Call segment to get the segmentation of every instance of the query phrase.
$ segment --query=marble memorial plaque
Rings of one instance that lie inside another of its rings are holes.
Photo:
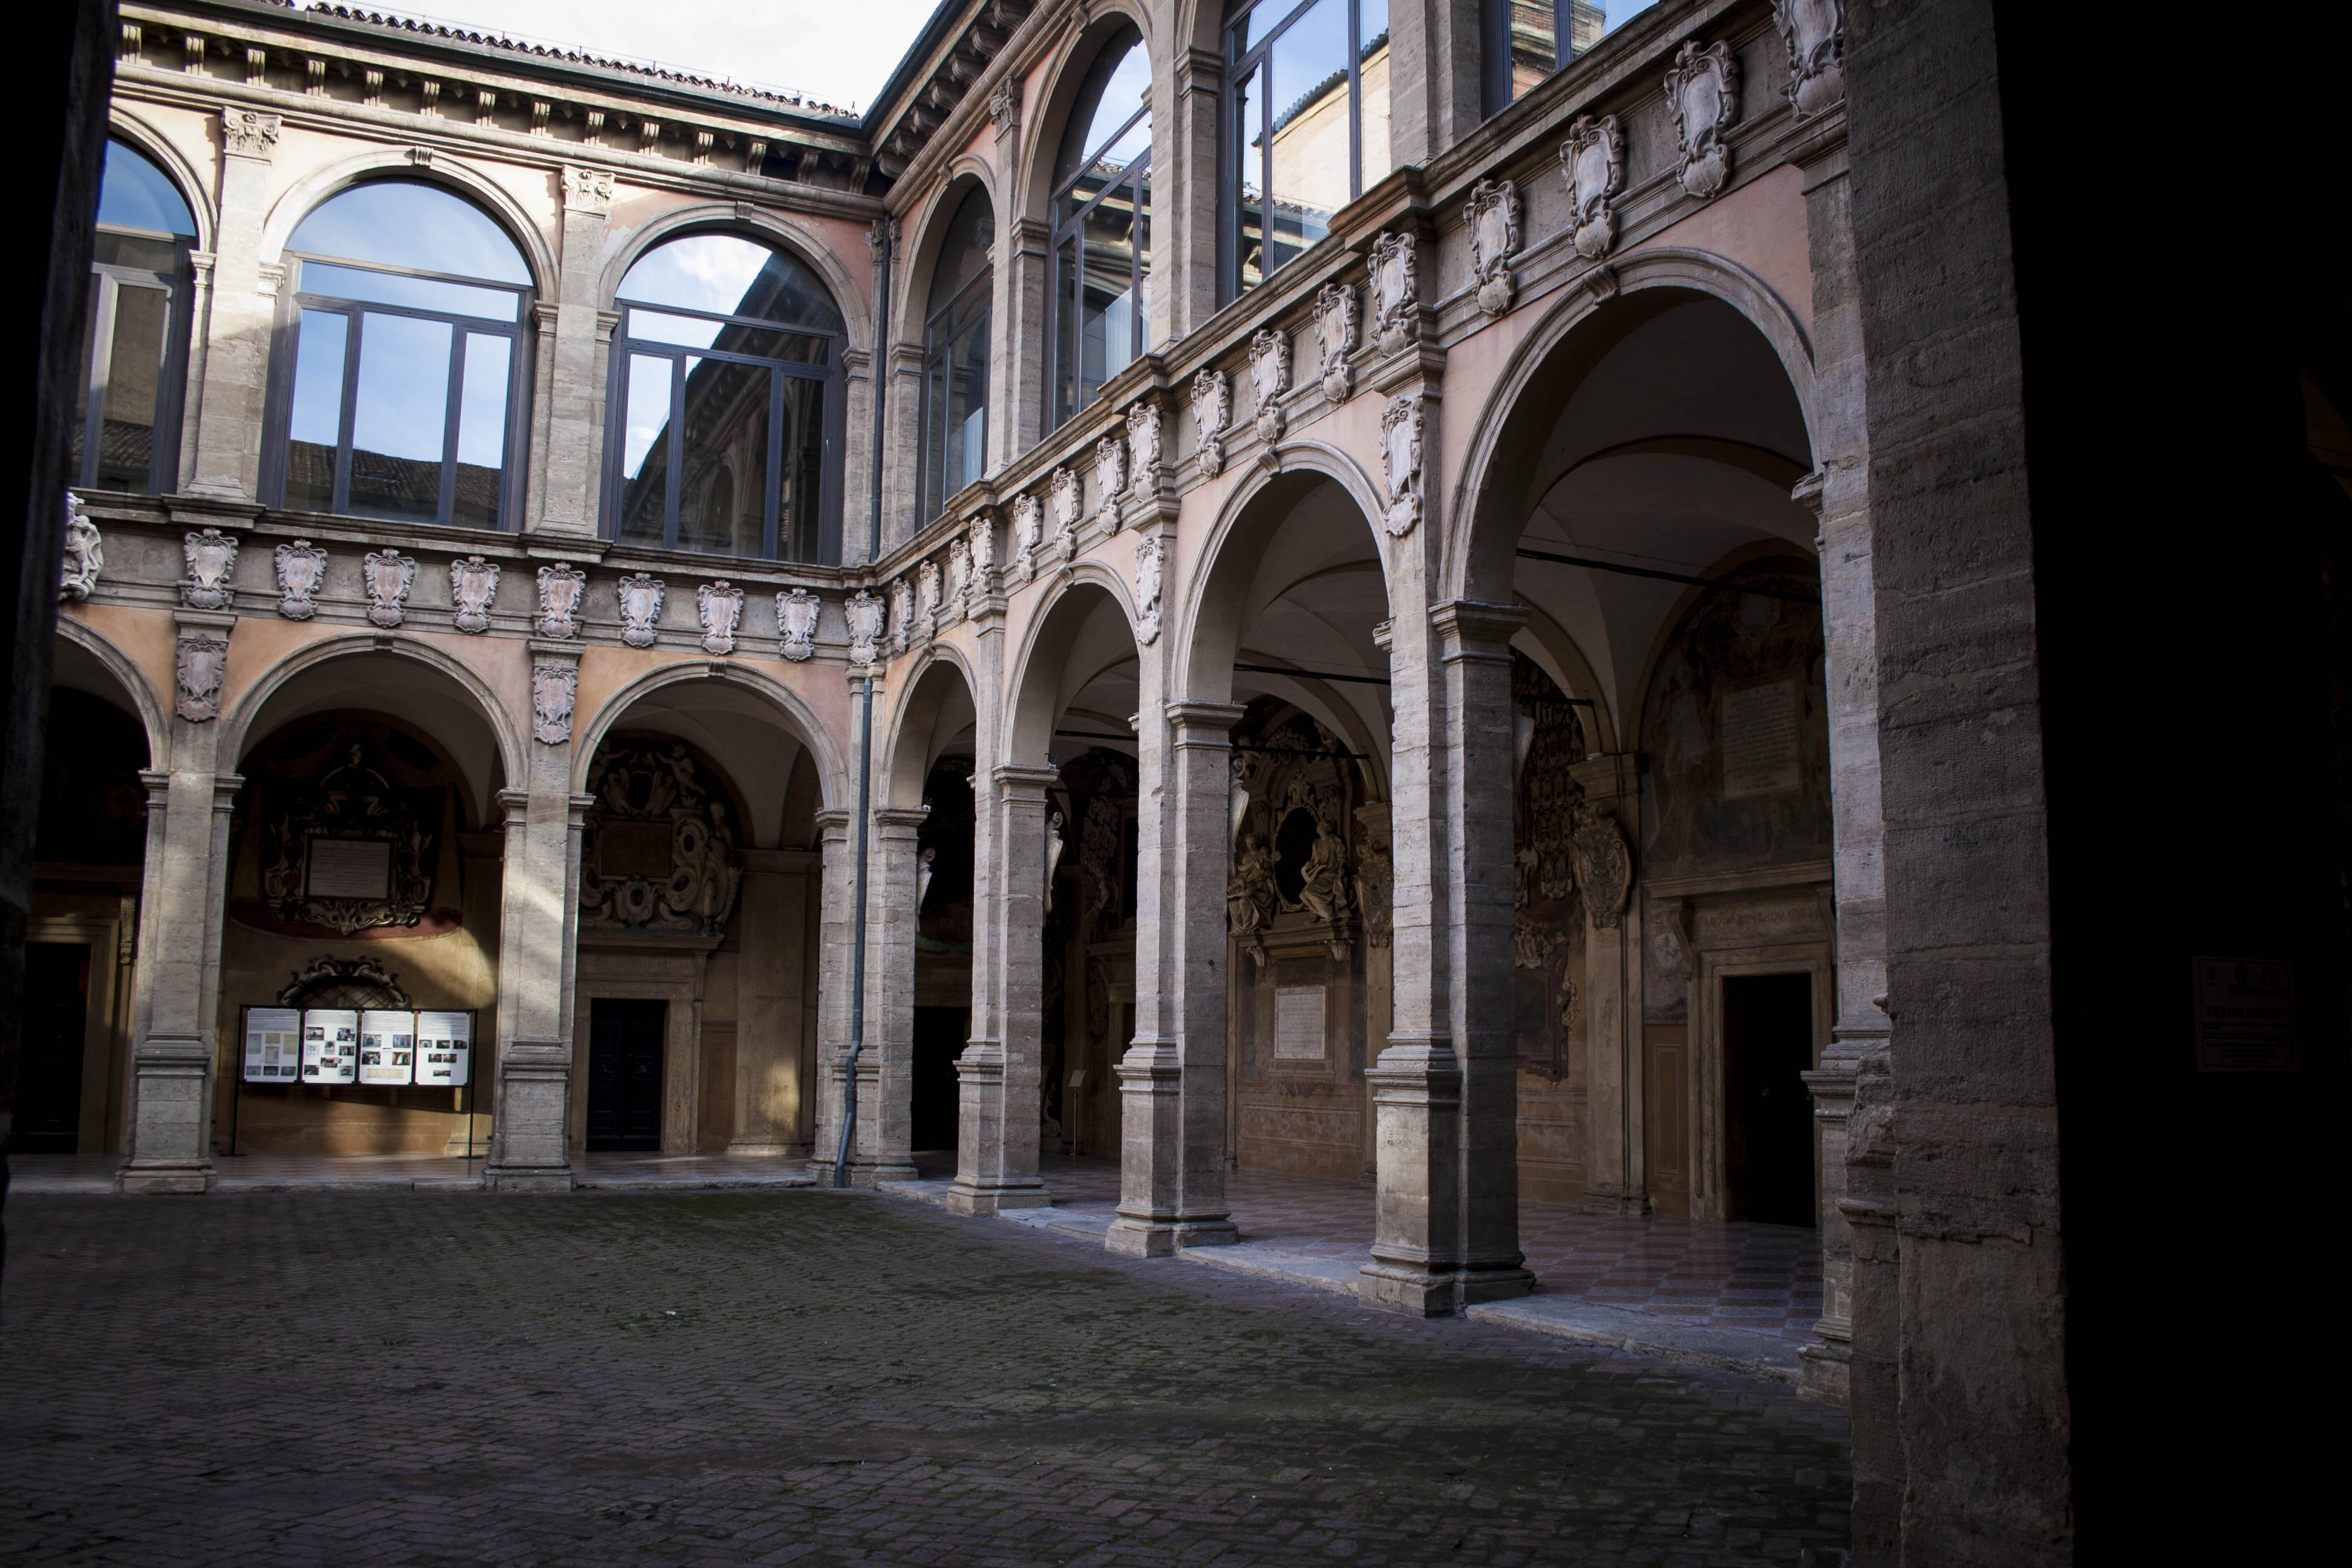
[[[392,844],[388,839],[313,837],[307,843],[306,894],[312,898],[384,900],[390,896]]]
[[[1719,739],[1723,757],[1724,799],[1729,800],[1788,793],[1801,787],[1800,731],[1795,682],[1784,681],[1722,694]]]
[[[1281,1060],[1324,1060],[1327,1054],[1325,1032],[1326,994],[1324,986],[1277,988],[1276,994],[1276,1033],[1275,1057]]]
[[[2297,1030],[2293,964],[2276,961],[2215,957],[2193,958],[2198,1066],[2200,1072],[2247,1072],[2294,1071],[2297,1066]]]

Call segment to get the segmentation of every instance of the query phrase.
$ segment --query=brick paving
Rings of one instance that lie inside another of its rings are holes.
[[[254,1194],[201,1200],[19,1195],[8,1204],[9,1264],[0,1313],[0,1560],[12,1564],[926,1564],[1584,1563],[1785,1563],[1846,1539],[1846,1419],[1779,1387],[1455,1321],[1420,1323],[1229,1272],[1085,1253],[1058,1237],[860,1193],[592,1194],[555,1199],[404,1191]]]

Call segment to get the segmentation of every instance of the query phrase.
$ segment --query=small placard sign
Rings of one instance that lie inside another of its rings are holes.
[[[2293,964],[2278,961],[2200,956],[2193,961],[2198,1067],[2200,1072],[2269,1072],[2295,1070],[2297,1064],[2296,1017]]]
[[[379,1086],[406,1086],[413,1079],[415,1015],[406,1011],[372,1010],[362,1013],[360,1028],[359,1082]]]
[[[301,1057],[301,1013],[296,1008],[248,1008],[246,1015],[242,1078],[247,1082],[290,1083],[299,1079]]]
[[[467,1013],[422,1011],[415,1015],[415,1084],[422,1086],[452,1087],[468,1083],[471,1017]]]
[[[301,1082],[345,1086],[356,1082],[360,1016],[355,1010],[310,1009],[302,1015]]]

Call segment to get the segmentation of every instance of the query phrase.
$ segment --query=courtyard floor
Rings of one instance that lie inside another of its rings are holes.
[[[1846,1416],[1776,1384],[1457,1320],[1417,1322],[1234,1270],[1118,1258],[1047,1228],[966,1218],[862,1192],[589,1192],[566,1199],[364,1188],[188,1200],[13,1194],[0,1314],[0,1561],[15,1563],[277,1564],[913,1563],[1788,1563],[1846,1540]]]

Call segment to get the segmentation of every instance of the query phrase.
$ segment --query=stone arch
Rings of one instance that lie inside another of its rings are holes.
[[[1511,599],[1512,555],[1528,498],[1491,482],[1491,476],[1527,449],[1543,389],[1555,383],[1572,387],[1621,338],[1676,302],[1707,297],[1729,307],[1763,338],[1787,376],[1811,444],[1818,453],[1822,423],[1811,340],[1789,306],[1758,276],[1728,258],[1696,250],[1662,247],[1634,251],[1612,264],[1619,286],[1615,297],[1604,301],[1580,287],[1564,289],[1507,362],[1474,421],[1474,437],[1451,495],[1440,597],[1507,603]],[[1606,313],[1605,330],[1592,332],[1586,328]]]
[[[922,804],[925,781],[939,754],[940,719],[957,713],[956,697],[960,692],[976,724],[979,687],[961,648],[935,643],[901,676],[902,692],[895,704],[889,737],[878,769],[877,805],[887,807],[912,807]]]
[[[742,204],[703,203],[670,209],[629,231],[608,231],[605,259],[597,282],[596,298],[599,309],[613,310],[620,284],[632,266],[662,243],[695,232],[731,233],[783,249],[819,273],[841,312],[851,349],[871,348],[871,301],[866,289],[841,263],[837,255],[814,230],[787,214]]]
[[[714,680],[747,689],[778,710],[788,730],[808,752],[815,766],[820,793],[820,809],[835,809],[848,805],[850,772],[837,739],[802,696],[791,687],[761,671],[733,662],[698,660],[665,665],[638,677],[608,695],[591,718],[574,727],[572,789],[580,792],[597,748],[625,716],[643,700],[670,687]]]
[[[60,615],[58,621],[58,637],[89,657],[121,689],[147,737],[150,770],[168,770],[171,755],[171,719],[145,675],[130,657],[102,634],[70,616]]]
[[[312,171],[278,195],[265,221],[260,258],[263,266],[280,264],[290,236],[307,216],[331,197],[374,174],[391,174],[405,181],[441,186],[483,208],[516,245],[531,274],[533,289],[542,300],[555,298],[559,268],[544,231],[505,189],[464,162],[436,154],[428,162],[413,161],[406,148],[386,146],[371,149]]]
[[[1147,8],[1132,0],[1110,0],[1094,7],[1084,26],[1062,47],[1045,76],[1045,86],[1035,107],[1024,114],[1024,135],[1017,181],[1013,182],[1021,216],[1052,222],[1046,206],[1052,196],[1053,163],[1078,92],[1104,42],[1122,26],[1134,26],[1141,34],[1144,47],[1155,68],[1155,92],[1160,58],[1153,50],[1154,23]]]
[[[119,100],[109,105],[108,136],[131,145],[164,173],[190,208],[198,230],[192,249],[212,253],[216,247],[217,221],[209,189],[204,176],[173,140]]]
[[[1517,601],[1528,613],[1527,624],[1511,638],[1513,647],[1535,660],[1569,697],[1590,700],[1592,705],[1581,711],[1591,750],[1606,752],[1618,751],[1617,722],[1606,692],[1576,637],[1544,609],[1522,597]]]
[[[1076,563],[1039,605],[1027,631],[1006,687],[1009,703],[998,762],[1004,764],[1043,763],[1050,754],[1061,687],[1062,663],[1076,637],[1100,604],[1097,594],[1117,606],[1132,637],[1139,619],[1129,584],[1107,563],[1091,558]]]
[[[969,193],[976,187],[987,195],[994,218],[990,264],[996,267],[1001,259],[994,252],[1003,237],[1004,207],[994,170],[976,155],[959,154],[917,211],[905,219],[904,229],[917,237],[900,257],[895,274],[893,308],[902,338],[920,342],[924,321],[924,308],[948,229]]]

